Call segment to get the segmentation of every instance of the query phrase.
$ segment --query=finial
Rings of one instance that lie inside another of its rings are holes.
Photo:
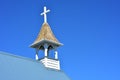
[[[44,12],[40,14],[43,15],[44,15],[44,23],[47,23],[47,15],[46,14],[51,11],[49,9],[48,11],[45,5],[44,8]]]

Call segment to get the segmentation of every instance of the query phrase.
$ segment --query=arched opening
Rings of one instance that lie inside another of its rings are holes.
[[[39,50],[38,54],[39,60],[43,59],[44,57],[44,50]]]
[[[39,50],[44,50],[44,46],[42,44],[39,48]]]
[[[50,58],[54,59],[55,58],[54,49],[52,45],[49,45],[48,50],[48,58]]]

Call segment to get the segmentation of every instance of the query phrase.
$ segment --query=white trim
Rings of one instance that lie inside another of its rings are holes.
[[[45,67],[54,69],[59,70],[60,70],[60,61],[58,60],[50,59],[45,57],[45,58],[40,60],[43,64]]]
[[[38,56],[38,54],[35,55],[37,61],[39,59]]]
[[[55,59],[58,59],[58,52],[59,51],[55,50]]]
[[[45,52],[45,57],[49,56],[48,55],[48,45],[46,44],[44,44]]]

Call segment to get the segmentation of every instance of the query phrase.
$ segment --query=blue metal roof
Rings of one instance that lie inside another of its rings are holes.
[[[0,80],[70,80],[65,74],[64,72],[51,69],[45,68],[41,62],[35,60],[29,59],[31,58],[26,58],[22,57],[9,54],[4,52],[0,52]]]

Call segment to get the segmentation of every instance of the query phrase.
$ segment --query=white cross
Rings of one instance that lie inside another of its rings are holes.
[[[47,10],[45,6],[44,8],[44,12],[40,14],[43,15],[44,15],[44,23],[48,22],[47,21],[47,17],[46,13],[50,12],[50,10]]]

